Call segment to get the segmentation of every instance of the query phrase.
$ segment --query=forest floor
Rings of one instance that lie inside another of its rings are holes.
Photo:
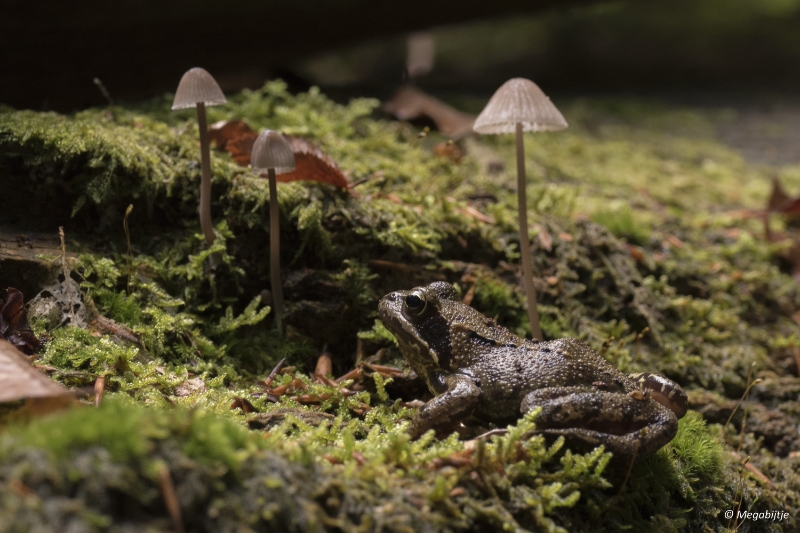
[[[212,153],[214,246],[205,248],[197,217],[200,175],[196,122],[191,112],[169,112],[170,98],[64,115],[0,108],[0,175],[7,196],[0,214],[0,283],[23,291],[33,332],[47,341],[30,349],[39,368],[80,397],[72,408],[43,417],[15,402],[0,404],[0,531],[399,531],[794,531],[800,521],[800,328],[799,251],[791,195],[800,190],[800,107],[741,108],[677,105],[651,99],[601,98],[557,102],[571,126],[563,132],[526,135],[530,223],[535,277],[545,338],[578,337],[624,372],[658,372],[678,382],[689,394],[690,407],[673,442],[627,469],[615,466],[602,448],[575,454],[560,441],[531,436],[535,413],[489,439],[407,437],[407,424],[427,392],[403,360],[392,336],[377,319],[377,301],[386,293],[442,280],[454,283],[463,300],[521,336],[530,335],[519,270],[513,137],[470,135],[455,142],[383,115],[371,98],[337,104],[315,90],[292,96],[279,81],[209,109],[209,122],[240,118],[256,131],[267,127],[313,142],[346,173],[349,186],[303,181],[279,183],[281,262],[286,308],[285,333],[275,327],[269,282],[268,184],[219,148]],[[60,253],[58,226],[64,227],[66,254]],[[772,187],[777,179],[790,194],[781,198]],[[740,519],[739,511],[763,514]]]

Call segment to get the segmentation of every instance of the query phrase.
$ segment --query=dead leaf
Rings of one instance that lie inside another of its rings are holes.
[[[331,354],[328,352],[324,352],[319,356],[314,373],[323,376],[332,375],[332,363]]]
[[[189,396],[195,393],[205,391],[205,385],[201,378],[195,378],[193,379],[189,379],[178,385],[175,390],[175,396],[182,397]]]
[[[462,300],[463,304],[468,306],[471,305],[475,293],[476,285],[474,282],[467,291],[464,296]]]
[[[392,97],[384,103],[383,109],[397,118],[406,121],[421,118],[431,119],[442,134],[455,139],[462,137],[472,132],[474,117],[462,112],[427,94],[412,85],[406,85],[397,90]]]
[[[217,147],[230,153],[236,163],[241,166],[245,166],[249,165],[252,148],[254,142],[258,134],[243,121],[238,119],[232,120],[222,121],[212,124],[209,128],[209,137],[210,141],[215,143]]]
[[[543,248],[548,252],[552,251],[552,237],[548,230],[544,226],[540,225],[535,225],[538,230],[538,238]]]
[[[628,251],[630,256],[634,259],[639,262],[643,262],[646,258],[644,253],[641,248],[637,247],[638,246],[627,245]]]
[[[94,395],[95,393],[94,402],[95,406],[98,408],[102,400],[103,395],[105,388],[105,376],[101,374],[96,380],[94,386]]]
[[[683,241],[682,241],[677,237],[671,234],[667,234],[665,238],[666,242],[670,245],[675,247],[676,248],[682,248],[684,245]]]
[[[767,209],[770,211],[775,211],[780,212],[783,206],[787,204],[791,199],[785,191],[777,178],[773,178],[772,183],[772,190],[767,205]]]
[[[284,136],[295,154],[296,167],[294,171],[277,175],[277,182],[287,182],[305,180],[331,184],[338,187],[347,188],[349,184],[346,176],[333,159],[309,141],[300,137]],[[209,135],[210,141],[215,143],[217,147],[230,153],[236,163],[241,166],[246,166],[250,164],[252,148],[258,134],[243,121],[238,119],[216,122],[209,129]]]
[[[231,410],[240,409],[246,414],[253,413],[259,413],[258,409],[248,400],[242,397],[234,397],[234,402],[232,403],[230,408]]]
[[[53,398],[65,396],[69,396],[69,392],[64,387],[50,379],[30,363],[27,357],[9,342],[0,339],[0,402],[9,402],[23,400]]]
[[[300,137],[285,136],[295,155],[295,163],[296,167],[294,171],[277,175],[277,182],[288,182],[302,180],[307,180],[330,184],[342,188],[347,188],[349,183],[347,178],[333,159],[309,141]]]
[[[41,347],[42,341],[34,335],[27,318],[27,312],[24,306],[24,298],[22,293],[14,288],[8,288],[6,302],[1,301],[2,305],[0,309],[0,335],[20,350],[26,354],[32,355]]]
[[[463,157],[463,153],[459,147],[452,141],[438,143],[433,148],[433,153],[438,156],[449,159],[455,163],[460,163]]]

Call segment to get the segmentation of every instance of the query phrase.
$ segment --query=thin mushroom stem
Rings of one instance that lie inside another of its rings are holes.
[[[202,174],[200,196],[200,206],[199,210],[201,227],[207,246],[213,245],[215,237],[211,220],[211,182],[210,149],[206,116],[205,105],[202,101],[196,104],[198,121],[200,140]],[[210,258],[212,266],[216,266],[222,260],[216,252]]]
[[[283,298],[280,274],[280,255],[279,232],[279,210],[277,198],[277,182],[275,168],[268,168],[270,199],[270,272],[274,314],[278,330],[282,331]]]
[[[523,273],[531,330],[533,339],[542,340],[542,334],[540,326],[535,289],[533,285],[533,277],[531,251],[528,230],[526,189],[523,132],[521,123],[516,123],[516,130],[517,179],[518,189],[518,203],[520,250],[522,258]]]

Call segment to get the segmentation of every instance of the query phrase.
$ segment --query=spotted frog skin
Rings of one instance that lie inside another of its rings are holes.
[[[537,407],[542,409],[536,420],[537,432],[564,436],[572,443],[591,446],[604,445],[617,459],[640,458],[655,452],[675,436],[679,418],[686,413],[687,398],[680,386],[665,377],[653,374],[623,374],[583,343],[571,338],[542,342],[523,339],[458,300],[454,287],[442,281],[427,286],[388,294],[379,303],[380,319],[397,339],[403,355],[435,396],[422,407],[411,423],[409,431],[414,439],[430,429],[448,430],[469,417],[497,424],[514,423],[523,414]]]

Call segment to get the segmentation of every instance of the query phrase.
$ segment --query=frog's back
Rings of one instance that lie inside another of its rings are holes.
[[[564,338],[551,341],[541,342],[524,341],[517,346],[498,347],[492,354],[471,368],[469,373],[480,383],[481,403],[476,415],[481,419],[513,421],[519,417],[519,409],[523,398],[532,391],[550,387],[584,387],[590,391],[594,384],[601,384],[605,390],[621,392],[631,390],[633,386],[629,378],[608,363],[588,346],[573,338]]]

